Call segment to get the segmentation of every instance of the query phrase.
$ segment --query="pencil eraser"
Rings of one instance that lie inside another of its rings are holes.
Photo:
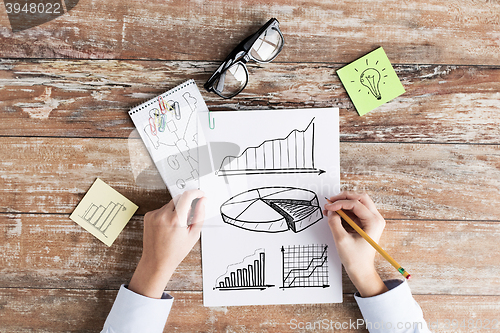
[[[409,273],[406,277],[407,280],[411,279],[411,275]]]

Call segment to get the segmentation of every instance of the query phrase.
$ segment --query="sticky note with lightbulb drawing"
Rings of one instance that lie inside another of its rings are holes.
[[[336,71],[339,77],[360,116],[362,116],[379,106],[403,94],[405,91],[384,50],[381,47]]]

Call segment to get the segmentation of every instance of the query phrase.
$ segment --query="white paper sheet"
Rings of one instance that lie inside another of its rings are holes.
[[[325,199],[340,192],[339,133],[338,108],[295,110],[214,112],[215,129],[210,129],[204,117],[200,118],[200,125],[211,152],[211,162],[208,157],[201,159],[201,166],[206,169],[208,164],[212,172],[200,178],[200,186],[209,199],[207,206],[207,218],[202,233],[203,292],[205,306],[324,303],[342,302],[342,283],[341,266],[326,218],[322,214]]]

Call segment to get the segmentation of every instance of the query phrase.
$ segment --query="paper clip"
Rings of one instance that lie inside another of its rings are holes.
[[[209,127],[210,129],[214,129],[215,127],[215,119],[211,118],[211,112],[209,109],[208,114],[208,119]]]

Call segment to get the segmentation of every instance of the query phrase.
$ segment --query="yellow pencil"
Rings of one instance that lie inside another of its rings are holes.
[[[340,215],[350,226],[370,244],[390,263],[407,279],[411,279],[411,275],[400,265],[384,250],[365,232],[342,210],[337,210],[336,213]],[[325,199],[330,203],[333,203],[327,198]]]

